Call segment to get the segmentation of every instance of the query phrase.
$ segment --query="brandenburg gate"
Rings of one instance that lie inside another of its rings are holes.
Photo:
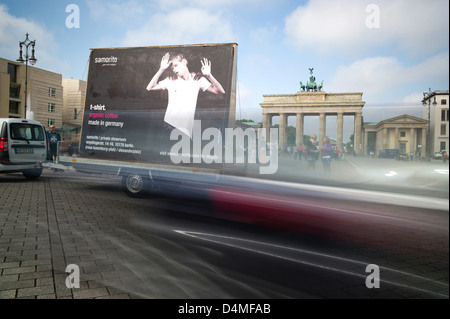
[[[362,109],[365,103],[362,99],[362,93],[327,93],[322,91],[323,81],[319,86],[315,82],[315,78],[312,74],[312,69],[310,69],[311,76],[309,81],[305,86],[300,81],[300,87],[302,91],[295,94],[271,95],[263,95],[265,101],[261,104],[263,116],[262,125],[267,131],[272,125],[272,118],[279,115],[279,147],[283,147],[287,142],[287,121],[289,116],[296,116],[296,144],[303,144],[304,120],[307,116],[319,116],[318,140],[320,146],[322,142],[322,138],[326,135],[326,116],[336,116],[337,120],[337,129],[336,134],[337,146],[341,151],[343,148],[343,116],[354,116],[354,149],[357,155],[362,154]],[[265,135],[269,137],[268,130]]]

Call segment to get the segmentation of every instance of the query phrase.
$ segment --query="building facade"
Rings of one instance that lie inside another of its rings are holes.
[[[78,141],[80,135],[83,115],[86,89],[86,81],[75,79],[62,79],[63,93],[63,109],[62,107],[63,126],[62,130],[64,135],[64,139],[73,142]]]
[[[449,104],[449,91],[442,91],[436,90],[426,95],[422,101],[423,105],[423,118],[429,120],[428,134],[429,134],[428,140],[430,157],[435,152],[443,150],[449,151]]]
[[[403,115],[388,119],[375,123],[364,123],[364,154],[367,155],[371,152],[378,154],[385,149],[398,149],[400,154],[408,154],[413,153],[414,156],[425,156],[427,147],[427,135],[428,121],[420,118],[405,114]]]
[[[25,89],[26,74],[25,65],[12,61],[0,58],[0,117],[9,118],[23,118],[25,117],[39,121],[47,128],[52,124],[58,127],[62,127],[63,123],[62,111],[63,103],[62,75],[28,65],[27,70],[27,93]],[[25,115],[25,98],[27,107],[27,115]]]
[[[86,81],[75,79],[62,79],[63,93],[63,122],[66,126],[66,124],[81,126],[82,122],[82,116],[84,108],[85,95],[86,89]]]

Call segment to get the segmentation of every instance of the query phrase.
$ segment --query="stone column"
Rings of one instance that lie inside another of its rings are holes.
[[[358,113],[355,113],[354,127],[354,149],[357,155],[361,155],[361,151],[360,147],[361,143],[362,123],[362,115],[360,112],[356,112]]]
[[[375,144],[375,153],[378,155],[382,148],[383,136],[383,131],[376,131]]]
[[[263,113],[262,123],[262,127],[265,129],[266,135],[266,140],[267,142],[270,141],[270,129],[271,115],[266,113]]]
[[[270,133],[270,129],[273,125],[273,116],[274,116],[276,115],[272,113],[270,115],[269,113],[268,119],[268,123],[269,131]],[[267,141],[269,142],[271,141],[270,139],[270,135],[269,133]]]
[[[383,136],[382,149],[387,149],[388,147],[388,130],[389,129],[385,128],[383,130]]]
[[[269,129],[267,121],[268,119],[268,114],[264,113],[263,112],[262,119],[262,129],[263,127],[266,131],[266,136],[268,133],[268,127]]]
[[[428,129],[424,128],[422,130],[422,139],[421,146],[422,144],[421,151],[421,156],[424,157],[426,156],[427,144],[427,130]]]
[[[303,140],[304,124],[304,114],[300,113],[297,113],[296,116],[296,146],[300,145],[298,144],[303,144]]]
[[[326,114],[324,113],[320,113],[319,116],[319,126],[318,143],[320,147],[322,144],[322,140],[325,135],[326,129]]]
[[[337,116],[337,146],[340,151],[343,149],[343,113],[338,113]]]
[[[287,115],[284,113],[280,113],[279,126],[279,148],[285,149],[284,148],[284,146],[287,140],[286,141],[286,137],[287,125],[286,127],[287,121]]]
[[[363,132],[364,136],[363,151],[363,156],[367,156],[368,154],[368,133],[364,128]]]
[[[410,153],[412,152],[414,155],[415,157],[416,145],[416,141],[415,130],[416,129],[412,128],[410,130]]]
[[[399,149],[400,146],[399,141],[400,138],[399,133],[399,129],[397,126],[394,131],[395,131],[394,134],[394,144],[395,142],[394,147],[395,149]]]

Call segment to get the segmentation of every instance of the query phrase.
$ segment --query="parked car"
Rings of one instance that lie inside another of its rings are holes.
[[[444,150],[440,150],[442,151],[435,152],[433,155],[433,159],[442,159],[444,153],[445,151],[448,155],[449,154],[448,151]]]
[[[433,159],[440,159],[442,158],[442,154],[439,150],[439,152],[434,152],[433,157]]]
[[[384,149],[380,151],[378,155],[379,158],[397,158],[399,155],[399,150],[397,149]]]
[[[46,161],[48,150],[48,139],[43,125],[39,122],[34,120],[13,118],[0,118],[0,173],[6,173],[21,172],[27,178],[31,179],[38,178],[42,172],[42,162]]]
[[[407,154],[399,154],[396,159],[399,160],[409,161],[410,160],[410,156]]]

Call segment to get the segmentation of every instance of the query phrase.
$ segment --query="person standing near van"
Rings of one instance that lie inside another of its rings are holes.
[[[50,131],[47,132],[48,136],[49,145],[50,151],[50,158],[52,161],[56,161],[59,143],[60,141],[61,143],[61,138],[60,134],[56,131],[56,129],[54,125],[50,125]]]

